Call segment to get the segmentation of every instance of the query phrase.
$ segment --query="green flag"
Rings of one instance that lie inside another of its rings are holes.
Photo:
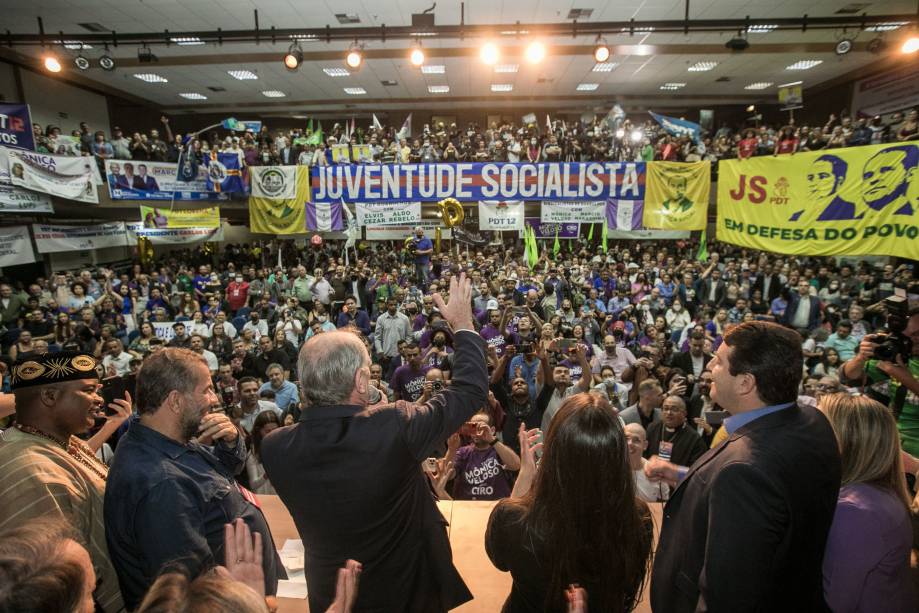
[[[556,259],[561,248],[559,237],[559,233],[558,226],[556,226],[555,238],[553,248],[553,259]]]
[[[593,238],[594,230],[594,225],[596,224],[591,223],[589,229],[588,237],[587,238],[589,242],[592,242]]]
[[[323,136],[321,124],[321,121],[319,121],[317,130],[309,135],[308,144],[317,146],[323,142]]]
[[[602,223],[602,251],[605,255],[607,252],[608,228],[607,223]]]
[[[535,232],[532,227],[528,226],[526,234],[527,238],[527,244],[526,248],[527,262],[530,269],[534,268],[539,258],[538,251],[537,240],[535,236]]]
[[[707,231],[703,230],[701,236],[698,252],[696,257],[697,261],[703,262],[708,260],[709,256],[707,246],[707,237],[706,232]]]
[[[312,118],[310,118],[306,129],[307,135],[308,137],[313,131],[313,122]]]

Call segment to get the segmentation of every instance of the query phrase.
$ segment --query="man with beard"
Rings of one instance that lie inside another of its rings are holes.
[[[396,369],[391,379],[390,386],[398,399],[414,402],[421,396],[425,375],[430,367],[422,363],[420,349],[416,343],[410,342],[405,345],[403,353],[404,363]]]
[[[261,547],[266,594],[276,594],[278,578],[286,578],[266,521],[252,494],[237,484],[234,476],[243,470],[247,452],[240,433],[225,414],[208,412],[218,401],[205,359],[188,349],[166,348],[146,359],[137,377],[137,415],[119,444],[109,477],[104,508],[107,543],[128,610],[134,610],[158,575],[166,569],[182,569],[193,577],[217,565],[225,565],[224,525],[241,517],[255,536],[255,547]]]
[[[12,368],[11,385],[15,398],[16,424],[0,435],[0,531],[10,530],[38,517],[50,517],[57,521],[70,522],[86,546],[100,581],[93,594],[99,609],[107,613],[116,613],[124,608],[115,570],[106,547],[104,524],[102,520],[104,494],[108,469],[95,456],[91,448],[75,436],[86,432],[94,425],[94,417],[103,400],[96,392],[99,384],[94,357],[73,352],[59,352],[54,354],[32,355]],[[120,412],[130,414],[130,397],[116,401]]]

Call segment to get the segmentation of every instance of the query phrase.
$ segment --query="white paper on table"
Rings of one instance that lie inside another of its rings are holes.
[[[301,578],[298,580],[278,580],[277,598],[306,599],[308,595],[307,587],[305,579]]]
[[[280,558],[288,574],[300,572],[304,570],[305,563],[304,558],[304,547],[301,539],[289,539],[285,541],[284,545],[278,552]]]

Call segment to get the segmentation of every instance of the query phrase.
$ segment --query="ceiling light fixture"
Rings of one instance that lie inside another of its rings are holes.
[[[494,66],[494,73],[516,73],[519,69],[519,65],[515,64],[503,64]]]
[[[350,47],[345,59],[346,64],[353,69],[358,70],[363,62],[363,47],[361,46],[355,41]]]
[[[329,67],[321,69],[326,75],[334,78],[339,77],[346,77],[350,75],[349,71],[343,68],[337,67]]]
[[[912,35],[904,41],[901,47],[901,52],[905,54],[909,54],[916,53],[919,49],[919,36],[915,35]]]
[[[774,84],[771,82],[756,82],[748,85],[743,88],[746,90],[762,90],[772,86]]]
[[[60,61],[56,55],[52,54],[48,54],[43,57],[43,62],[44,68],[48,71],[53,73],[57,73],[61,72],[62,68]]]
[[[513,84],[491,84],[491,92],[509,92],[513,90]]]
[[[113,71],[116,66],[115,60],[107,52],[98,59],[98,64],[103,70],[108,71]]]
[[[419,67],[423,65],[425,60],[425,54],[419,41],[414,47],[411,51],[410,56],[410,60],[413,66]]]
[[[91,65],[89,60],[81,54],[74,58],[74,64],[79,70],[84,71],[90,68]]]
[[[480,48],[480,58],[482,62],[488,65],[493,65],[498,61],[500,54],[498,47],[492,42],[487,42]]]
[[[358,87],[348,87],[343,89],[344,92],[349,95],[363,95],[367,93],[365,89]]]
[[[660,86],[660,89],[663,90],[674,91],[685,87],[686,83],[678,82],[669,82]]]
[[[238,80],[257,80],[258,76],[254,72],[247,70],[230,70],[226,72],[232,77]]]
[[[592,70],[594,72],[610,72],[615,69],[618,65],[618,63],[612,62],[596,63]]]
[[[602,63],[607,61],[611,56],[611,50],[604,40],[598,35],[595,43],[595,47],[593,52],[593,56],[596,63]]]
[[[703,72],[713,70],[718,64],[718,62],[710,61],[701,61],[689,66],[687,70],[690,72]]]
[[[293,71],[298,69],[303,59],[303,53],[299,43],[295,41],[290,45],[287,53],[283,59],[284,64],[287,69]]]
[[[581,83],[576,86],[576,91],[596,91],[599,87],[599,83]]]
[[[424,74],[445,74],[445,65],[423,65],[421,68],[421,72]]]
[[[528,62],[535,64],[542,62],[546,56],[546,47],[541,41],[533,41],[525,48],[525,56]]]
[[[263,96],[271,98],[277,98],[284,97],[287,95],[283,92],[278,90],[267,90],[261,92]]]
[[[750,44],[746,38],[738,31],[738,35],[732,38],[725,43],[725,47],[729,49],[733,52],[740,52],[744,51],[749,48]]]
[[[823,60],[801,60],[786,67],[785,70],[790,70],[794,71],[807,70],[811,69],[823,63]]]
[[[179,93],[178,95],[183,98],[190,100],[206,100],[207,97],[199,93],[189,92],[191,93]]]
[[[428,87],[428,92],[434,94],[445,93],[449,93],[450,89],[449,85],[432,85]]]
[[[145,82],[150,83],[166,83],[169,81],[167,79],[159,75],[152,73],[137,73],[132,76]]]

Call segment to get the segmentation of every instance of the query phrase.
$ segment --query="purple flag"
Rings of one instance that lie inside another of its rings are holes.
[[[608,199],[606,209],[607,223],[607,227],[612,230],[637,230],[642,229],[643,208],[644,200],[630,200]]]
[[[306,202],[306,226],[308,230],[317,231],[342,231],[344,227],[342,211],[342,206],[341,202],[323,203]]]

